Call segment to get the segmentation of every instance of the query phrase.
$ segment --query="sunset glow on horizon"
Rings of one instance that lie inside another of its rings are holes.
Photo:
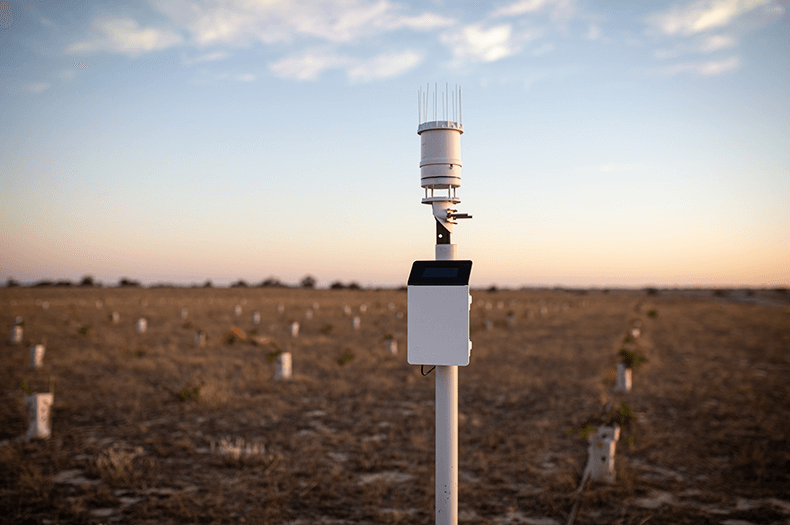
[[[661,287],[790,287],[790,30],[785,4],[776,0],[679,0],[608,8],[575,0],[506,0],[489,4],[382,0],[249,2],[240,0],[139,0],[97,4],[7,1],[11,16],[0,20],[0,281],[78,280],[87,275],[110,286],[123,277],[149,283],[226,285],[241,279],[253,286],[272,276],[294,285],[309,273],[323,288],[336,281],[383,287],[405,285],[412,261],[434,257],[434,226],[430,208],[421,203],[416,94],[420,86],[449,83],[463,88],[462,181],[459,210],[475,217],[459,224],[453,237],[460,258],[473,259],[472,286]]]

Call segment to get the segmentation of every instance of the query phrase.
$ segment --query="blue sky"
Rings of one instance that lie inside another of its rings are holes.
[[[166,0],[103,2],[0,1],[0,275],[26,281],[92,276],[110,284],[124,276],[148,282],[258,282],[271,275],[292,283],[311,273],[324,285],[336,280],[382,285],[404,284],[412,261],[433,257],[433,220],[429,207],[420,204],[417,92],[420,86],[449,83],[463,88],[463,181],[459,210],[475,215],[455,230],[460,257],[474,259],[473,286],[790,286],[790,28],[785,4],[774,0],[701,0],[670,2],[587,2],[572,0],[477,2]]]

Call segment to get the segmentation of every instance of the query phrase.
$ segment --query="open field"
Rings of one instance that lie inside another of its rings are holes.
[[[267,289],[177,289],[15,288],[0,291],[0,518],[8,523],[410,523],[434,523],[434,374],[424,377],[406,362],[406,292],[398,291]],[[608,413],[627,420],[617,447],[617,482],[612,486],[592,485],[583,493],[576,524],[701,524],[790,523],[790,296],[773,290],[736,297],[705,292],[549,291],[475,291],[472,312],[472,364],[460,370],[460,523],[564,525],[586,462],[587,444],[578,431]],[[17,441],[27,428],[22,381],[33,391],[55,390],[51,440]],[[630,345],[648,360],[635,369],[633,391],[613,394],[615,364],[627,333],[638,320],[643,334]],[[275,382],[271,358],[278,349],[292,352],[294,376],[291,382]],[[28,370],[28,346],[47,339],[43,369]],[[25,346],[13,346],[7,341],[15,316],[23,317]],[[387,353],[386,334],[400,343],[399,356]],[[142,316],[148,320],[148,332],[138,335],[134,323]],[[206,331],[207,346],[196,347],[195,331]],[[299,338],[290,337],[289,323],[301,323]],[[352,316],[361,317],[360,330],[352,330]],[[117,325],[108,320],[113,310],[121,316]],[[262,315],[259,326],[251,321],[256,310]],[[310,320],[304,316],[318,302]]]

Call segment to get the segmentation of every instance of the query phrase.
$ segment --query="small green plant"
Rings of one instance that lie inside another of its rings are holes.
[[[655,310],[651,310],[648,312],[648,316],[653,318],[657,317],[657,311]]]
[[[252,336],[256,336],[257,334],[257,330],[253,329],[250,332],[250,333]]]
[[[636,351],[630,351],[624,348],[619,351],[620,361],[628,368],[634,369],[642,363],[648,360]]]
[[[625,344],[626,343],[629,343],[634,341],[633,337],[630,335],[626,335],[624,339]]]
[[[566,431],[566,434],[572,434],[576,433],[579,437],[586,440],[591,434],[595,432],[594,427],[589,423],[577,429],[572,428]]]
[[[321,330],[321,332],[325,334],[329,334],[333,329],[333,325],[331,324],[326,324]]]
[[[283,350],[278,347],[275,342],[271,342],[270,345],[275,349],[267,355],[267,358],[270,363],[273,363],[279,355],[283,353]]]
[[[610,426],[617,423],[622,429],[627,426],[636,419],[631,408],[625,402],[621,402],[620,407],[615,411],[608,412],[604,417],[604,425]]]
[[[140,350],[136,351],[135,351],[133,355],[138,358],[140,358],[146,355],[144,351]]]
[[[343,354],[338,360],[338,364],[342,366],[343,365],[354,358],[353,354],[352,354],[346,349]]]
[[[90,330],[90,326],[84,326],[79,329],[79,333],[84,336],[86,336],[89,334]]]
[[[32,391],[24,380],[22,380],[20,384],[21,387],[26,394],[27,395],[32,395]]]
[[[393,339],[393,335],[388,333],[384,336],[385,341],[386,340],[390,340]]]
[[[200,389],[200,385],[192,385],[188,383],[176,394],[178,399],[183,402],[192,401],[196,401],[199,399]]]

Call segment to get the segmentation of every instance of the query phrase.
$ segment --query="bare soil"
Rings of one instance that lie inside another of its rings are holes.
[[[389,290],[11,288],[0,290],[0,475],[0,521],[7,523],[325,523],[434,523],[434,373],[424,377],[406,362],[406,292]],[[790,523],[790,296],[777,290],[747,293],[538,290],[532,291],[473,291],[472,364],[460,370],[460,522],[480,524],[565,524],[588,456],[584,428],[617,419],[624,425],[616,454],[616,484],[590,484],[581,497],[576,524],[707,524]],[[21,439],[27,428],[23,383],[31,392],[55,391],[51,439],[28,442]],[[634,370],[631,393],[613,392],[618,352],[624,348],[647,359]],[[280,350],[292,352],[294,376],[289,382],[274,381],[275,356]],[[47,339],[43,369],[30,370],[28,345]],[[25,345],[12,346],[8,339],[15,315],[23,317]],[[387,352],[387,335],[400,343],[397,357]],[[194,344],[198,329],[209,336],[205,348]],[[144,316],[148,331],[138,335],[134,323]],[[292,337],[288,326],[300,322],[299,337]],[[360,330],[352,330],[352,316],[361,317]],[[261,324],[253,324],[252,312],[260,312]],[[120,315],[118,324],[110,322],[111,311]]]

